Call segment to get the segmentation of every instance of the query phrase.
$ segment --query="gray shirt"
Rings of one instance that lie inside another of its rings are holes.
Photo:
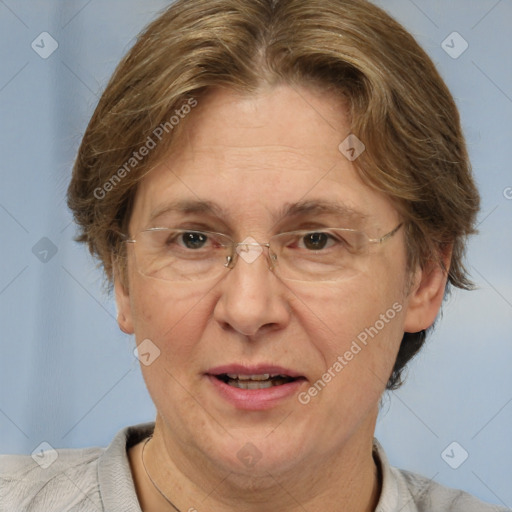
[[[63,449],[39,458],[39,463],[28,455],[0,455],[0,512],[141,512],[130,469],[127,449],[151,434],[154,427],[153,422],[126,428],[120,431],[107,448]],[[376,458],[380,463],[383,480],[381,496],[375,512],[477,512],[504,511],[508,509],[485,504],[465,492],[444,487],[424,477],[391,467],[381,446],[375,440],[374,447]]]

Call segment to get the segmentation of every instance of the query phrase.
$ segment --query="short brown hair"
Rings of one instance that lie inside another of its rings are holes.
[[[453,248],[448,284],[461,288],[470,288],[463,261],[466,237],[473,232],[479,201],[454,100],[431,60],[406,30],[381,9],[364,0],[177,0],[141,33],[136,43],[118,66],[99,102],[82,140],[68,192],[68,203],[80,228],[79,241],[87,243],[91,252],[100,258],[109,282],[113,277],[112,256],[123,254],[121,234],[127,225],[138,182],[170,149],[170,145],[186,127],[186,122],[172,123],[171,118],[201,100],[201,96],[216,87],[225,87],[251,94],[264,84],[315,85],[340,93],[346,98],[350,112],[352,133],[364,142],[366,149],[356,161],[358,173],[368,185],[386,194],[396,206],[405,223],[409,268],[439,259],[447,247]],[[405,334],[388,388],[397,387],[405,365],[426,340],[423,333]],[[132,161],[135,152],[153,140],[156,127],[165,127],[166,136],[145,156]]]

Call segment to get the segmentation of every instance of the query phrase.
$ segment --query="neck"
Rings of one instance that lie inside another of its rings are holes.
[[[305,510],[335,510],[342,502],[344,512],[373,512],[380,496],[380,486],[378,470],[372,456],[373,428],[367,443],[352,443],[327,459],[317,460],[305,460],[294,470],[253,478],[222,470],[189,449],[184,450],[165,437],[165,425],[158,417],[154,434],[150,442],[144,447],[145,441],[129,449],[129,457],[135,484],[142,510],[146,512],[178,511],[185,512],[206,510],[232,512],[242,509],[248,512],[267,512],[270,504],[281,512],[301,512]],[[144,465],[141,457],[144,448]]]

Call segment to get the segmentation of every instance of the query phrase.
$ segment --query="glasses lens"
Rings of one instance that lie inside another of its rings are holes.
[[[370,240],[363,232],[340,228],[327,228],[319,231],[303,230],[274,235],[269,242],[270,248],[271,266],[281,278],[296,281],[338,281],[350,278],[364,270]],[[200,281],[219,277],[229,270],[227,264],[233,252],[234,243],[228,236],[218,233],[203,231],[162,228],[151,228],[140,233],[133,245],[136,265],[139,272],[146,276],[167,281]]]
[[[138,271],[146,276],[169,281],[192,281],[210,279],[218,276],[226,270],[224,266],[231,251],[232,242],[227,236],[215,233],[190,230],[177,230],[165,228],[153,228],[140,233],[135,244],[135,258]]]
[[[362,232],[345,229],[327,229],[319,231],[297,231],[275,235],[270,242],[271,250],[275,255],[279,275],[285,279],[300,281],[337,281],[349,278],[361,270],[363,257],[367,250],[368,242],[366,235]]]

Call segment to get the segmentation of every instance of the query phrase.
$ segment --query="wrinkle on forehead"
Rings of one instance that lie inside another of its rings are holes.
[[[360,229],[366,224],[375,235],[394,221],[396,214],[388,199],[362,182],[354,166],[337,148],[347,134],[349,125],[341,102],[335,97],[309,90],[277,87],[269,94],[243,96],[231,91],[221,91],[199,100],[198,106],[187,119],[181,142],[141,183],[135,202],[136,222],[139,229],[151,219],[160,218],[167,223],[188,221],[192,224],[200,223],[202,214],[207,225],[228,226],[232,231],[249,229],[266,231],[277,229],[275,223],[285,219],[286,224],[278,227],[286,230],[296,225],[317,220],[324,225]],[[176,208],[176,202],[181,202],[182,208]]]

